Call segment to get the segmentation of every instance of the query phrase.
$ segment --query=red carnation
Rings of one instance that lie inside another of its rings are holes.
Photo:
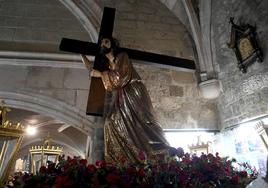
[[[67,187],[73,186],[74,183],[72,179],[68,176],[62,176],[58,175],[56,178],[56,186],[55,186],[56,188]]]
[[[230,166],[225,167],[223,170],[222,168],[220,169],[224,171],[225,170],[226,175],[229,176],[230,175],[232,170]]]
[[[129,167],[127,170],[127,174],[131,175],[136,173],[137,172],[135,167]]]
[[[87,168],[89,172],[95,173],[94,172],[96,171],[96,167],[94,165],[90,164],[89,164]]]
[[[138,173],[139,177],[143,177],[141,178],[145,177],[145,172],[143,168],[142,168],[140,169],[139,169]]]
[[[120,176],[112,173],[110,173],[106,176],[105,180],[106,179],[108,183],[114,184],[118,182],[120,178]]]
[[[138,155],[138,156],[141,161],[145,160],[145,153],[142,151],[140,151]]]
[[[186,182],[188,180],[188,176],[187,173],[183,172],[182,172],[180,173],[179,174],[179,181],[182,182]]]
[[[61,176],[59,175],[57,175],[56,178],[55,185],[56,183],[56,188],[61,188],[62,186],[62,181],[63,181]]]
[[[240,183],[240,177],[237,175],[236,175],[232,177],[231,180],[232,184],[237,185]]]
[[[248,177],[248,175],[247,171],[241,171],[240,174],[241,177],[246,177],[244,178]]]
[[[81,159],[79,162],[80,164],[86,166],[87,164],[87,160],[85,159]]]
[[[72,166],[73,166],[77,164],[77,160],[76,159],[72,159],[68,161],[71,167]]]
[[[190,164],[191,162],[190,158],[185,158],[187,157],[183,158],[182,159],[182,163],[184,163],[186,165]]]
[[[205,163],[204,165],[203,163],[203,168],[207,171],[211,171],[212,170],[211,166],[207,163]]]
[[[101,186],[99,181],[97,177],[98,176],[94,176],[92,180],[92,187],[97,188],[101,188]]]

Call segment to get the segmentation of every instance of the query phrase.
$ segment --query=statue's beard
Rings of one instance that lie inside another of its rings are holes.
[[[105,55],[111,52],[112,48],[103,47],[100,49],[100,53],[104,55]]]

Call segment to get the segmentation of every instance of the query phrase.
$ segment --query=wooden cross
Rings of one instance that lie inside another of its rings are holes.
[[[98,43],[87,42],[71,39],[63,38],[60,45],[60,50],[70,52],[82,54],[95,56],[94,65],[94,69],[102,71],[106,70],[107,66],[100,62],[101,58],[100,52],[100,48],[99,46],[101,38],[106,37],[111,37],[113,32],[114,21],[115,15],[115,9],[111,8],[105,7],[103,13],[100,30],[99,32]],[[128,54],[129,58],[144,61],[177,67],[195,70],[195,65],[194,61],[186,59],[173,57],[169,56],[152,53],[146,52],[125,48],[119,48]],[[87,108],[87,115],[102,116],[104,108],[105,89],[100,78],[96,78],[92,77],[91,82],[88,99]]]

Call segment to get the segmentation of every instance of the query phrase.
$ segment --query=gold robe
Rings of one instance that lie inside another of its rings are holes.
[[[111,109],[107,116],[104,127],[105,149],[105,160],[111,162],[117,162],[123,158],[130,162],[138,162],[139,160],[138,155],[139,151],[144,151],[149,156],[166,150],[168,146],[168,143],[165,138],[162,130],[154,115],[151,101],[148,93],[140,78],[130,61],[126,53],[119,53],[115,59],[115,66],[108,71],[103,72],[102,80],[107,91],[113,91],[114,100]]]

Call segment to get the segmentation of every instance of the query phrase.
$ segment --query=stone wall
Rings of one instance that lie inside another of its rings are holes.
[[[159,1],[151,0],[146,1],[136,0],[129,0],[127,1],[101,1],[100,6],[108,6],[115,7],[117,11],[115,21],[114,35],[119,39],[121,46],[141,50],[173,56],[194,59],[194,50],[191,37],[188,30],[172,12]],[[200,128],[217,129],[217,112],[215,102],[202,99],[199,95],[197,88],[197,79],[193,73],[172,70],[150,65],[146,65],[133,61],[147,88],[150,94],[155,111],[160,122],[163,128],[179,129],[188,128]]]
[[[213,129],[217,129],[218,119],[217,111],[216,106],[214,100],[208,100],[202,99],[199,94],[197,87],[197,82],[196,78],[194,74],[189,72],[181,72],[172,70],[156,68],[156,67],[140,65],[136,65],[137,70],[143,79],[151,97],[155,112],[163,128],[170,129],[191,129],[200,128]]]
[[[117,9],[114,33],[115,37],[119,38],[122,46],[135,49],[143,50],[156,53],[162,53],[168,55],[191,59],[194,59],[192,42],[188,32],[184,25],[180,21],[172,12],[159,1],[153,0],[142,1],[140,0],[136,0],[132,1],[117,1],[112,5]]]
[[[70,11],[57,1],[44,1],[26,0],[22,2],[15,0],[5,0],[1,2],[0,13],[1,18],[0,29],[0,50],[5,50],[58,52],[57,48],[61,37],[69,37],[84,40],[88,40],[89,35],[85,31],[80,23],[75,18]],[[190,59],[194,59],[194,52],[190,36],[187,30],[175,15],[164,5],[160,1],[154,0],[143,1],[139,0],[115,1],[98,1],[100,7],[108,6],[117,8],[114,32],[114,36],[118,38],[124,48],[125,47]],[[208,101],[200,98],[197,89],[197,81],[193,73],[189,73],[161,68],[155,66],[138,64],[138,62],[134,62],[150,93],[155,110],[160,121],[164,128],[202,128],[217,129],[217,114],[215,106],[215,101]],[[2,65],[0,71],[0,90],[21,91],[36,93],[51,97],[85,111],[89,85],[87,69],[69,68],[42,67],[39,63],[39,67],[31,66],[12,66]]]
[[[74,106],[83,111],[87,110],[86,109],[89,85],[90,83],[88,75],[88,71],[85,69],[56,68],[48,67],[30,67],[0,65],[0,91],[7,91],[17,93],[24,93],[22,92],[30,93],[34,93],[49,97],[66,103],[72,106]]]
[[[215,129],[217,124],[217,116],[214,101],[209,101],[202,99],[199,95],[196,84],[197,84],[196,79],[193,73],[181,72],[144,65],[136,63],[134,64],[145,83],[150,94],[155,111],[159,120],[164,128],[208,128]],[[10,66],[0,66],[0,90],[4,91],[24,93],[24,92],[33,93],[50,97],[76,107],[82,111],[86,111],[89,83],[88,74],[87,70],[83,69],[56,68],[46,67],[32,67]]]
[[[220,69],[219,78],[221,80],[223,93],[220,97],[218,102],[218,106],[220,117],[221,127],[224,128],[238,123],[267,113],[268,108],[267,104],[268,98],[268,88],[267,75],[268,68],[266,55],[268,51],[267,45],[268,37],[268,11],[267,13],[268,5],[268,1],[262,0],[239,0],[233,1],[226,0],[222,1],[212,1],[212,22],[214,38],[216,48],[215,52],[216,54],[216,62],[219,66]],[[256,62],[248,68],[248,72],[245,74],[241,73],[237,67],[237,61],[234,52],[226,46],[230,39],[230,34],[231,26],[228,22],[230,17],[235,17],[235,23],[247,23],[257,26],[257,31],[259,42],[264,54],[264,62],[260,64]]]
[[[13,0],[2,0],[0,6],[0,50],[12,50],[31,51],[54,52],[59,52],[58,47],[60,41],[62,37],[81,39],[89,41],[90,39],[89,35],[70,11],[62,4],[58,1],[50,0],[45,1],[25,0],[21,1]]]

